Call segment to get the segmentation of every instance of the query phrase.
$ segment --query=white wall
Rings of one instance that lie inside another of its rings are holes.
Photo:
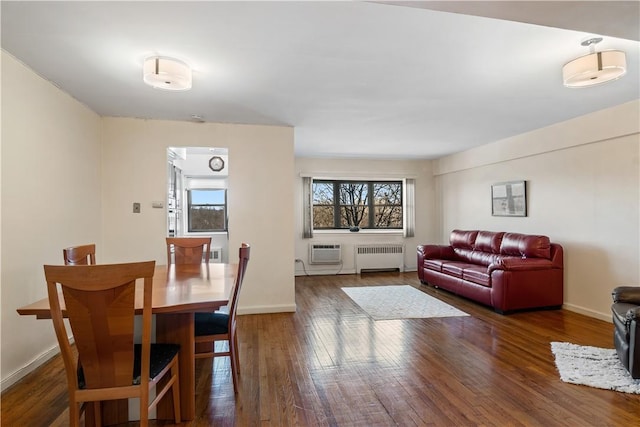
[[[3,389],[57,352],[57,342],[50,322],[17,315],[16,309],[47,296],[43,264],[62,264],[62,249],[72,245],[96,243],[98,247],[97,258],[102,259],[100,224],[101,220],[100,127],[100,117],[80,103],[38,76],[6,52],[2,50],[2,150],[1,179],[2,185],[1,206],[2,224],[1,291],[2,320],[1,331],[2,353],[1,369]]]
[[[228,175],[229,169],[228,155],[220,155],[224,162],[224,168],[220,171],[216,172],[209,168],[209,161],[214,154],[187,154],[184,159],[180,158],[174,160],[173,164],[182,170],[183,175],[192,176],[214,178],[224,178]]]
[[[415,270],[417,262],[416,245],[437,240],[436,216],[432,162],[423,160],[373,160],[310,158],[296,158],[295,167],[295,258],[303,260],[305,264],[296,263],[295,275],[311,274],[355,274],[354,245],[364,243],[405,243],[404,263],[407,270]],[[303,239],[302,234],[303,204],[302,190],[302,176],[338,179],[412,178],[416,179],[416,223],[415,238],[404,238],[401,232],[369,232],[365,230],[354,233],[347,231],[316,231],[312,239]],[[309,243],[342,243],[342,265],[309,265]]]
[[[288,127],[179,122],[120,118],[102,118],[103,154],[102,158],[103,180],[103,201],[102,224],[105,258],[112,262],[152,259],[159,263],[166,263],[166,209],[151,209],[151,201],[166,200],[166,148],[172,146],[211,147],[228,148],[230,162],[228,196],[229,222],[229,243],[230,251],[229,262],[237,262],[237,251],[242,241],[252,245],[251,256],[238,307],[238,313],[295,311],[294,273],[293,196],[292,176],[294,172],[293,129]],[[141,214],[132,213],[133,202],[141,202]]]
[[[440,242],[446,242],[451,229],[480,229],[542,234],[563,245],[565,252],[565,279],[564,306],[569,309],[606,320],[610,319],[611,290],[618,285],[640,285],[640,119],[640,101],[635,101],[444,158],[435,162],[437,202],[439,208]],[[528,217],[491,217],[490,187],[494,182],[527,180]]]

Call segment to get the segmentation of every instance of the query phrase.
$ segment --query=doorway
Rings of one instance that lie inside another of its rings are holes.
[[[167,152],[167,237],[212,237],[210,262],[228,262],[228,205],[227,201],[229,161],[228,148],[198,147],[168,147]]]

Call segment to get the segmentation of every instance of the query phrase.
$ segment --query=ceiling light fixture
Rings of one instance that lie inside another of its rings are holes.
[[[574,59],[563,66],[563,81],[565,86],[571,88],[589,87],[611,81],[619,78],[626,73],[626,56],[625,52],[617,50],[611,50],[595,52],[595,45],[603,40],[601,37],[587,39],[580,44],[586,47],[590,47],[590,54]]]
[[[150,57],[145,60],[143,70],[143,79],[145,83],[153,87],[166,90],[181,91],[192,89],[192,73],[190,68],[183,62],[175,59],[164,57]]]

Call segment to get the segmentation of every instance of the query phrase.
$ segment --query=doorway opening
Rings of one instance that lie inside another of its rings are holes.
[[[227,202],[228,186],[229,157],[227,148],[199,147],[168,147],[167,155],[167,237],[212,237],[210,262],[228,262],[228,206]]]

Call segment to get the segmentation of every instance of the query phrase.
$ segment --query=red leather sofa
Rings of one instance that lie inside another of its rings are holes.
[[[551,242],[547,236],[529,235],[514,233],[471,230],[452,230],[450,237],[450,245],[421,245],[417,247],[418,276],[422,284],[429,284],[449,291],[491,307],[496,311],[503,314],[512,311],[537,308],[560,308],[563,303],[563,247]]]

